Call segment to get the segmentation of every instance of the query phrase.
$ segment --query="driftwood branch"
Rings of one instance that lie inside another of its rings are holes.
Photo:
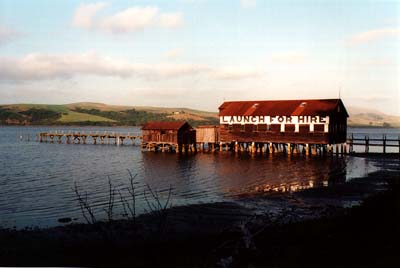
[[[107,206],[107,208],[103,210],[107,213],[108,220],[111,221],[113,220],[113,211],[115,198],[115,194],[116,190],[113,187],[112,182],[110,176],[108,176],[109,192],[109,198]]]
[[[92,209],[88,201],[88,196],[86,191],[84,198],[79,191],[77,182],[75,182],[74,185],[73,191],[74,191],[78,199],[78,200],[81,210],[83,216],[87,222],[87,223],[92,224],[96,223],[97,221],[94,214]]]

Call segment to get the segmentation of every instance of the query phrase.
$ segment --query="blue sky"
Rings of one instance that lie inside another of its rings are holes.
[[[225,100],[320,98],[336,98],[340,94],[347,106],[360,106],[400,115],[399,69],[400,57],[400,1],[285,1],[235,0],[102,1],[36,1],[0,0],[0,103],[65,103],[87,101],[126,105],[145,105],[193,108],[214,111]]]

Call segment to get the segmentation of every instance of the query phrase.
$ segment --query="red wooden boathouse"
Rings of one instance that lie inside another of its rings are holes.
[[[291,144],[316,145],[328,145],[346,143],[346,138],[347,122],[348,114],[344,105],[340,99],[320,99],[318,100],[287,100],[253,101],[231,101],[225,102],[219,107],[220,127],[220,142],[227,143],[255,143],[286,144],[290,147]]]

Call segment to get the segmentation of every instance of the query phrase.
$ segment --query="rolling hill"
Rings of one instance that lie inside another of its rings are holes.
[[[350,116],[348,120],[348,125],[356,127],[358,126],[363,127],[395,127],[400,128],[400,116],[388,115],[376,110],[364,108],[356,107],[350,107],[346,110],[348,110]]]
[[[218,116],[217,112],[208,112],[185,108],[174,108],[143,106],[129,106],[109,105],[101,103],[82,102],[63,105],[33,104],[22,104],[0,105],[0,124],[68,125],[141,125],[148,121],[186,120],[194,126],[202,124],[219,124]],[[348,111],[350,115],[348,122],[349,126],[364,127],[400,127],[400,116],[388,115],[375,110],[356,107],[348,107]]]
[[[217,113],[200,111],[184,108],[168,108],[140,106],[126,106],[110,105],[99,103],[82,102],[63,105],[33,104],[20,104],[0,105],[0,124],[7,125],[98,125],[104,125],[108,126],[117,125],[141,125],[149,121],[159,121],[182,120],[188,121],[195,126],[201,124],[219,124]]]

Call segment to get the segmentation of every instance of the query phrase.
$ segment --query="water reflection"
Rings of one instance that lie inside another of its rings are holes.
[[[104,208],[108,201],[108,175],[112,180],[113,186],[128,198],[130,194],[125,190],[129,183],[128,169],[137,176],[135,182],[137,197],[137,212],[142,213],[147,206],[144,196],[147,185],[160,192],[161,199],[167,196],[171,184],[173,188],[172,205],[181,205],[222,201],[237,199],[244,195],[266,192],[287,192],[342,183],[350,178],[360,177],[376,169],[367,159],[353,157],[347,158],[331,158],[294,156],[288,157],[280,155],[268,156],[251,156],[247,154],[237,154],[228,152],[204,153],[193,155],[184,155],[165,153],[141,152],[140,147],[107,145],[75,145],[28,142],[18,142],[18,132],[35,134],[42,129],[34,127],[24,128],[0,128],[0,212],[0,227],[22,227],[34,225],[43,226],[53,226],[58,224],[57,219],[64,217],[83,219],[74,193],[72,189],[76,181],[81,190],[88,193],[88,198],[98,219],[106,219]],[[119,217],[124,211],[118,197],[115,206],[115,216]],[[136,130],[121,129],[121,132],[132,132]]]
[[[181,201],[185,200],[187,202],[193,199],[206,199],[220,200],[227,198],[235,198],[242,195],[260,192],[291,192],[314,187],[321,187],[346,182],[346,158],[306,158],[302,156],[294,156],[288,157],[280,155],[272,157],[261,156],[253,157],[246,154],[235,154],[223,152],[222,153],[212,154],[184,155],[143,153],[144,175],[144,182],[155,185],[161,189],[166,189],[171,185],[176,189],[175,194]]]

